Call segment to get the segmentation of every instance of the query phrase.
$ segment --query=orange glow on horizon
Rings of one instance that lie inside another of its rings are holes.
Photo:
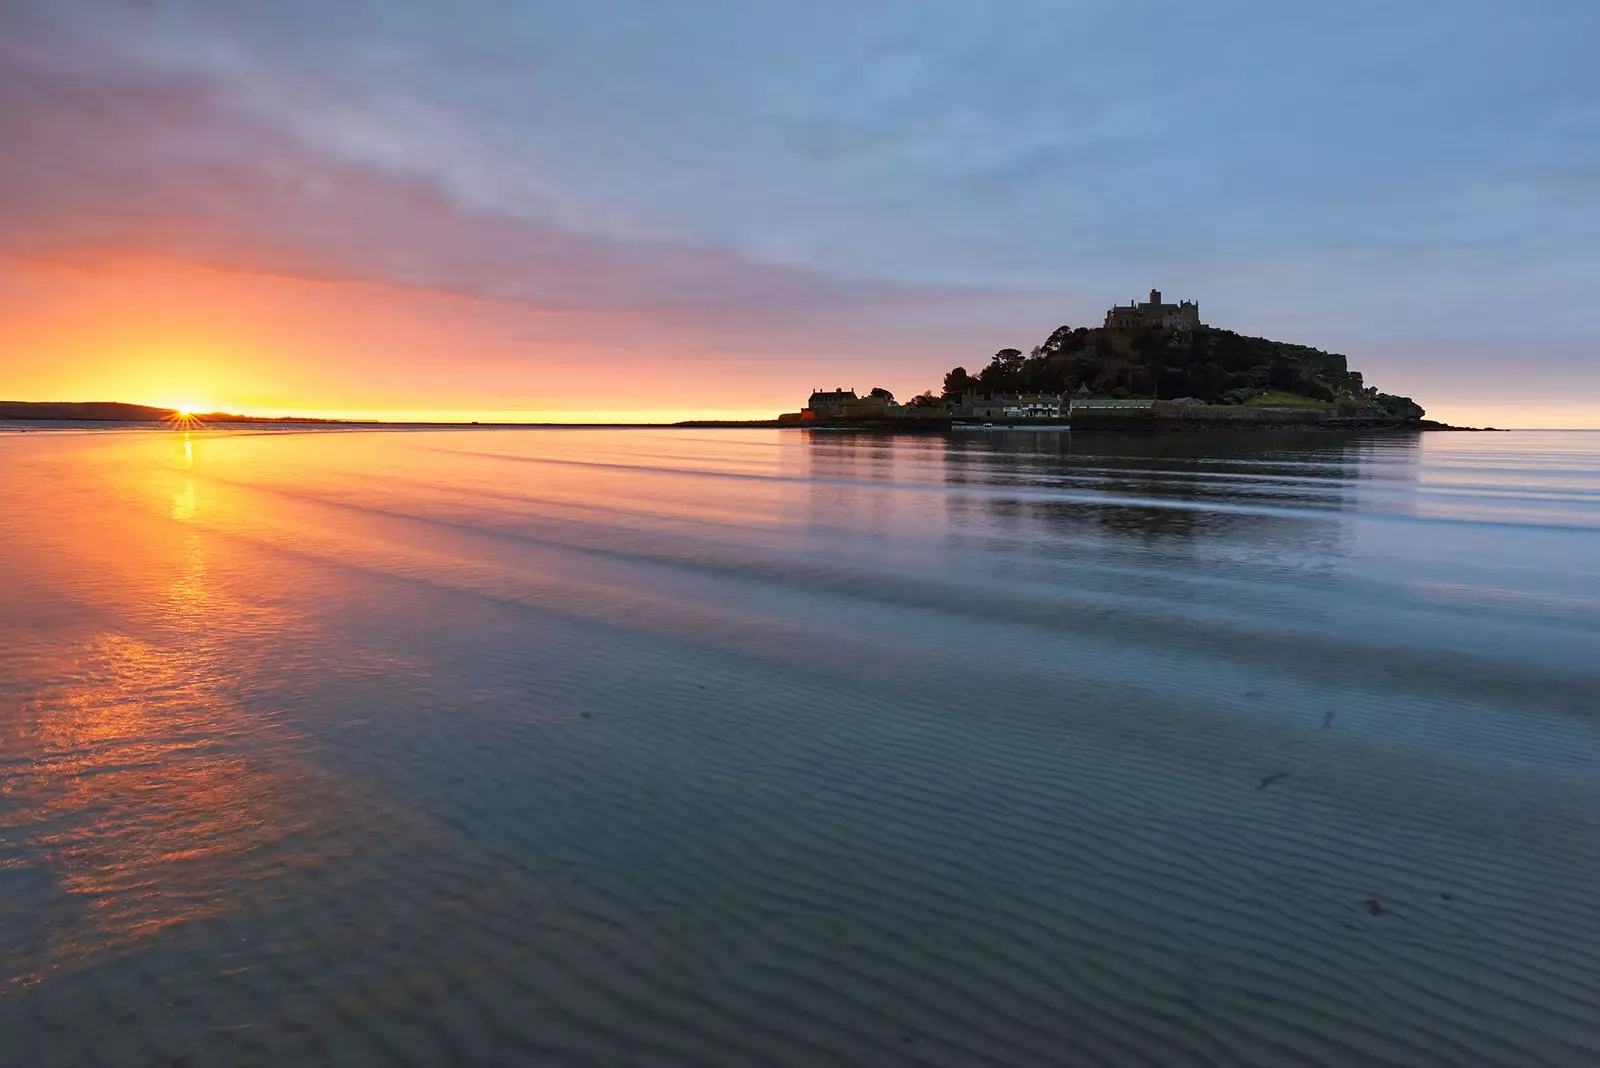
[[[389,423],[504,424],[581,424],[622,425],[646,423],[655,424],[688,421],[741,421],[774,419],[780,408],[741,409],[582,409],[502,410],[346,409],[333,410],[309,408],[227,410],[226,414],[237,414],[266,419],[282,417]],[[798,409],[797,403],[789,406]]]
[[[542,308],[427,290],[197,266],[114,248],[64,253],[46,260],[0,257],[0,351],[29,354],[7,365],[1,400],[118,401],[177,410],[176,423],[206,414],[421,423],[669,423],[690,420],[764,420],[799,409],[812,386],[839,382],[861,389],[882,384],[905,398],[939,383],[939,357],[741,350],[700,337],[706,325],[682,320],[672,311]],[[1600,428],[1600,408],[1591,401],[1462,392],[1453,396],[1385,374],[1393,391],[1414,395],[1433,418],[1462,425],[1532,428]]]
[[[0,259],[0,350],[33,354],[7,373],[3,400],[118,401],[202,414],[435,422],[667,422],[688,419],[766,419],[801,406],[813,376],[833,377],[833,370],[811,370],[796,359],[753,361],[720,350],[686,351],[659,325],[666,312],[550,309],[364,283],[223,270],[105,250],[73,260]]]

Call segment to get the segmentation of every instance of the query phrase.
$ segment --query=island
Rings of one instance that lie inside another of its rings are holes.
[[[1016,348],[1002,348],[976,374],[959,365],[945,374],[940,392],[930,390],[901,405],[888,391],[877,387],[861,397],[852,389],[814,390],[802,411],[779,416],[782,425],[929,427],[993,424],[1034,426],[1070,424],[1073,429],[1202,430],[1285,429],[1460,429],[1424,418],[1425,410],[1411,398],[1381,392],[1349,368],[1347,356],[1303,345],[1244,335],[1202,323],[1196,301],[1163,302],[1160,290],[1151,290],[1147,301],[1112,306],[1100,327],[1061,326],[1027,354]]]

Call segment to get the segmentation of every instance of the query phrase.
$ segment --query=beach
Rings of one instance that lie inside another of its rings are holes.
[[[0,1062],[19,1065],[279,1064],[818,1065],[1589,1065],[1600,1061],[1600,701],[1600,433],[1316,435],[850,434],[765,429],[70,432],[0,435],[0,733]]]

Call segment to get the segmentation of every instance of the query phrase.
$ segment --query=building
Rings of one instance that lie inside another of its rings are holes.
[[[841,404],[841,417],[845,419],[882,419],[898,417],[903,407],[894,402],[892,397],[868,394],[868,396],[844,400]]]
[[[805,411],[811,413],[810,418],[820,420],[831,420],[844,418],[846,405],[860,400],[854,390],[837,389],[833,391],[814,391],[809,398]]]
[[[1182,301],[1176,304],[1163,304],[1160,290],[1151,289],[1147,303],[1130,302],[1128,306],[1115,305],[1107,312],[1104,324],[1105,328],[1160,327],[1178,330],[1185,330],[1200,326],[1198,302]]]
[[[1004,407],[1004,399],[996,395],[972,393],[962,394],[955,404],[955,413],[958,417],[988,419],[1000,417]]]
[[[1083,398],[1075,397],[1070,403],[1070,412],[1084,410],[1149,410],[1155,407],[1156,401],[1152,399],[1098,397]]]
[[[969,393],[962,396],[956,406],[956,414],[966,418],[1019,420],[1058,418],[1064,413],[1066,399],[1056,394],[985,394]]]
[[[1058,418],[1063,414],[1064,408],[1063,397],[1055,394],[1021,394],[1005,407],[1003,414],[1005,418],[1038,419]]]

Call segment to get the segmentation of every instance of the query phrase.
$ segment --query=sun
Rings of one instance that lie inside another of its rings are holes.
[[[184,430],[203,428],[204,424],[194,413],[196,409],[192,406],[175,406],[170,412],[166,419],[175,429]]]

